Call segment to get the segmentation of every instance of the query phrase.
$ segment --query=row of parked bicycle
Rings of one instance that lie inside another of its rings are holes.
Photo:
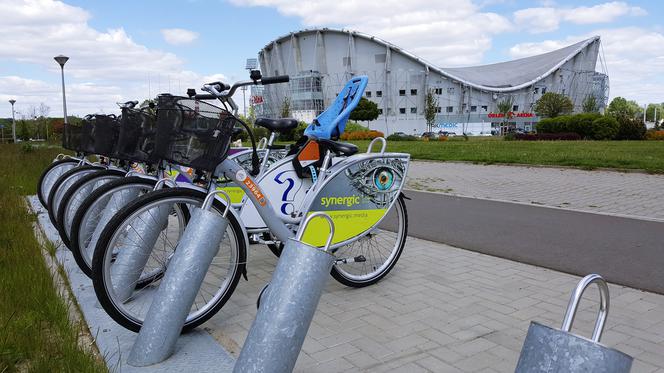
[[[296,128],[297,120],[258,118],[254,124],[267,128],[271,134],[257,143],[249,126],[236,117],[237,107],[231,96],[243,85],[287,83],[288,76],[263,78],[258,71],[252,71],[250,80],[238,82],[232,86],[219,82],[203,85],[204,95],[189,89],[187,96],[159,95],[154,105],[138,107],[136,101],[121,104],[121,115],[89,115],[81,126],[65,125],[62,145],[77,155],[59,155],[39,179],[38,196],[59,233],[63,244],[69,248],[82,272],[91,278],[100,304],[113,319],[126,328],[137,332],[141,326],[171,259],[187,229],[193,210],[207,207],[228,221],[214,258],[206,273],[183,327],[184,331],[194,328],[213,316],[230,298],[241,276],[247,277],[247,249],[251,243],[265,244],[278,257],[285,241],[293,238],[303,220],[316,211],[327,211],[337,226],[331,245],[337,258],[330,274],[346,286],[361,287],[373,284],[385,277],[399,259],[407,237],[407,211],[401,191],[409,160],[408,154],[385,153],[385,139],[374,140],[366,153],[359,153],[356,146],[335,141],[343,132],[350,113],[357,105],[367,83],[366,76],[353,77],[342,89],[333,104],[309,125],[303,138],[287,146],[274,144],[278,134]],[[322,247],[327,236],[324,222],[317,226],[313,221],[303,238],[311,244]],[[233,148],[230,143],[246,130],[252,145],[246,148]],[[219,106],[210,104],[206,100],[216,100]],[[376,144],[382,145],[380,151],[373,151]]]

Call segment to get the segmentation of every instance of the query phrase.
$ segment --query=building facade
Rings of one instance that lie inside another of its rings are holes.
[[[277,117],[282,114],[284,106],[288,106],[290,115],[308,122],[326,108],[334,99],[347,80],[356,75],[368,75],[369,81],[364,96],[378,105],[380,116],[369,126],[388,135],[392,133],[420,134],[428,129],[424,114],[426,94],[432,94],[436,100],[436,119],[432,130],[476,134],[490,134],[503,125],[531,130],[539,119],[533,111],[534,104],[545,92],[554,92],[566,95],[573,101],[576,112],[580,111],[587,96],[594,96],[600,111],[605,107],[608,99],[608,76],[596,71],[601,38],[594,37],[548,53],[501,63],[471,67],[453,68],[437,67],[394,45],[375,37],[357,32],[329,29],[310,29],[285,35],[267,44],[259,53],[259,62],[264,76],[287,74],[291,76],[289,84],[271,85],[252,91],[251,101],[258,115]],[[500,113],[499,104],[512,108],[507,114]]]

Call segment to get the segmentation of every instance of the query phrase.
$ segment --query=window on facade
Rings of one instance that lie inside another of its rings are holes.
[[[394,113],[392,109],[393,108],[388,108],[387,110],[387,114],[389,115],[393,115]]]
[[[446,112],[449,113],[453,113],[453,106],[447,106],[446,108]]]
[[[483,106],[482,104],[481,109],[483,112],[487,112],[488,110],[488,106],[484,105]]]
[[[410,92],[411,96],[416,96],[417,94],[417,89],[411,89]]]
[[[406,108],[399,108],[399,113],[401,114],[405,114],[406,112]]]
[[[539,93],[539,87],[535,87],[534,90],[535,91],[532,93],[537,94]]]
[[[410,110],[410,113],[413,114],[417,114],[417,109],[416,107],[412,107]]]
[[[383,113],[383,109],[381,108],[378,109],[379,115],[382,115]]]
[[[405,96],[406,92],[405,90],[399,90],[399,96]]]
[[[517,105],[513,105],[512,110],[513,111],[515,112],[519,110],[519,106]]]
[[[449,95],[453,95],[454,93],[454,87],[448,87],[447,90],[447,94]]]
[[[470,108],[470,112],[476,112],[477,110],[477,106],[475,105],[471,105]]]
[[[366,91],[366,97],[372,97],[372,95],[371,91]]]
[[[435,88],[434,93],[437,95],[442,95],[442,90],[443,92],[442,88]]]
[[[382,97],[382,91],[376,91],[376,97]]]
[[[546,87],[542,87],[541,92],[543,94],[547,93],[546,92]]]
[[[441,113],[442,111],[441,107],[436,107],[435,112],[437,113]]]
[[[465,112],[467,108],[467,104],[463,103],[465,104],[462,104],[462,112]]]

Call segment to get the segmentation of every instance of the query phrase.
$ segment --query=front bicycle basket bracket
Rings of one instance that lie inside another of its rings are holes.
[[[145,366],[158,363],[166,359],[174,352],[176,342],[199,291],[210,266],[218,251],[229,223],[225,217],[210,209],[215,195],[222,191],[210,192],[205,202],[206,208],[193,208],[190,220],[176,248],[154,297],[138,336],[128,358],[128,364],[135,366]],[[226,213],[230,204],[230,198],[227,194]]]
[[[331,218],[326,213],[318,212],[307,217],[295,238],[287,241],[268,287],[262,295],[263,299],[235,366],[233,372],[289,372],[293,369],[315,312],[335,259],[329,250],[334,232],[334,225]],[[317,218],[326,219],[329,225],[329,232],[326,245],[323,249],[303,243],[301,240],[311,221]]]
[[[599,343],[608,314],[609,306],[609,294],[608,287],[604,279],[599,274],[592,274],[583,278],[578,284],[572,294],[560,330],[548,327],[533,321],[530,325],[515,372],[519,373],[532,372],[595,372],[624,373],[630,371],[633,358],[617,350],[605,346]],[[593,333],[592,339],[581,337],[570,332],[578,306],[580,300],[586,288],[594,283],[598,285],[600,293],[600,302],[598,315]]]

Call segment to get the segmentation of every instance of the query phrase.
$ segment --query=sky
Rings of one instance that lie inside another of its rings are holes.
[[[602,38],[602,53],[611,84],[610,97],[621,96],[643,104],[664,101],[664,1],[636,1],[406,0],[158,0],[130,1],[75,0],[69,1],[41,0],[0,0],[0,117],[11,117],[10,99],[15,99],[18,117],[25,116],[42,103],[50,108],[48,116],[62,116],[60,68],[52,57],[61,54],[71,57],[65,67],[68,114],[117,113],[116,102],[153,97],[160,93],[184,94],[187,88],[201,89],[202,83],[219,80],[230,82],[246,79],[245,60],[254,57],[261,48],[279,36],[305,28],[326,27],[354,30],[380,37],[441,67],[468,66],[505,61],[550,51],[596,35]],[[235,99],[241,105],[241,96]]]

